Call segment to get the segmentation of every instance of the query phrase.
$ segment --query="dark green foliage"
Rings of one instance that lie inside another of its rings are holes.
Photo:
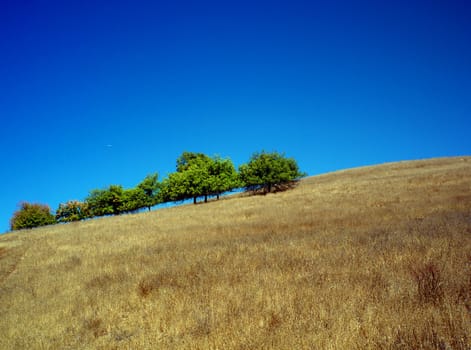
[[[135,212],[142,208],[146,206],[148,198],[145,192],[142,188],[133,188],[129,189],[123,190],[121,197],[121,204],[118,208],[118,213],[124,213]]]
[[[78,221],[83,219],[89,217],[88,207],[86,203],[75,200],[73,200],[65,203],[61,203],[56,211],[56,218],[57,222],[67,222]]]
[[[157,174],[153,174],[147,176],[137,187],[129,189],[124,189],[119,185],[112,185],[105,189],[93,190],[85,200],[91,216],[97,216],[112,215],[135,212],[146,207],[150,210],[151,207],[159,202],[160,198],[158,194],[160,187]]]
[[[157,173],[146,176],[142,182],[137,185],[137,189],[140,189],[144,191],[145,197],[141,203],[139,208],[147,207],[150,212],[151,207],[159,203],[160,199],[159,194],[160,188],[160,184],[158,181],[158,174]]]
[[[265,193],[273,191],[271,189],[280,190],[284,189],[301,177],[305,176],[305,174],[300,172],[296,161],[292,158],[287,158],[282,154],[275,152],[270,153],[264,152],[253,154],[249,162],[240,166],[239,171],[240,178],[247,190],[260,190]]]
[[[193,198],[195,204],[198,197],[203,196],[207,202],[208,196],[214,195],[218,195],[224,192],[229,191],[239,186],[238,176],[232,163],[229,159],[222,159],[218,157],[212,158],[201,153],[184,152],[177,160],[177,171],[169,175],[167,179],[163,182],[161,191],[162,201],[176,201]]]
[[[185,199],[183,195],[183,188],[184,186],[182,173],[175,172],[168,175],[168,177],[161,183],[161,187],[159,195],[161,201],[164,203],[166,202],[177,201]]]
[[[90,192],[90,194],[85,201],[90,211],[91,216],[102,216],[115,214],[119,214],[122,207],[123,201],[123,190],[122,186],[118,185],[112,185],[105,189],[96,189]]]
[[[198,163],[207,162],[210,158],[206,155],[202,153],[197,153],[184,151],[182,154],[177,160],[177,163],[176,168],[177,172],[182,172],[188,170],[191,165],[193,165],[193,166]]]
[[[193,198],[195,203],[197,197],[203,194],[206,190],[205,180],[208,176],[208,166],[210,159],[209,157],[201,153],[183,152],[181,156],[177,159],[176,166],[176,172],[169,174],[168,178],[164,180],[161,193],[162,195],[162,201],[166,202],[171,201],[178,201]]]
[[[48,225],[56,223],[54,216],[51,213],[49,206],[42,204],[30,203],[24,202],[20,204],[20,208],[14,213],[10,223],[12,230],[17,230],[27,228],[31,228]]]
[[[184,200],[189,198],[193,198],[195,203],[197,197],[201,195],[205,191],[204,186],[204,180],[207,176],[207,169],[194,164],[192,167],[180,172],[176,172],[169,174],[168,178],[163,181],[161,192],[161,197],[163,202]]]
[[[223,193],[232,190],[236,188],[241,187],[241,183],[239,177],[231,160],[229,159],[223,159],[215,156],[210,164],[209,169],[209,176],[207,180],[209,183],[209,194],[218,196]]]

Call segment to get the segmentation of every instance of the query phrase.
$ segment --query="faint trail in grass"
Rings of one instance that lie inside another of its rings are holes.
[[[23,246],[15,246],[11,248],[4,247],[0,247],[0,286],[2,286],[8,279],[17,269],[18,266],[24,258],[26,253],[28,249]]]

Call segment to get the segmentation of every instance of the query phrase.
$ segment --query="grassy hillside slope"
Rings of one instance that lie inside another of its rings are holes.
[[[295,190],[263,196],[229,198],[200,205],[188,205],[135,215],[127,215],[43,228],[0,236],[0,349],[421,349],[469,349],[471,322],[471,156],[396,163],[348,170],[304,179]]]

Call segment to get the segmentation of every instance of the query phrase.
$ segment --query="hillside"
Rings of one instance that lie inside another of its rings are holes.
[[[419,349],[469,349],[471,320],[471,156],[394,163],[348,170],[306,178],[294,190],[263,196],[234,196],[205,204],[180,206],[141,214],[104,218],[13,233],[0,236],[0,349]]]

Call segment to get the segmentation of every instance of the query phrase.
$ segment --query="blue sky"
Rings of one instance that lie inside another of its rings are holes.
[[[0,113],[1,122],[0,232],[8,230],[10,217],[20,201],[47,203],[54,209],[62,202],[72,199],[83,200],[91,190],[113,184],[133,187],[149,173],[158,172],[161,179],[174,170],[176,158],[185,150],[232,158],[237,166],[247,161],[252,153],[263,149],[283,152],[297,160],[302,170],[313,175],[340,169],[393,161],[471,154],[471,4],[467,1],[295,1],[93,1],[5,0],[0,2]]]

